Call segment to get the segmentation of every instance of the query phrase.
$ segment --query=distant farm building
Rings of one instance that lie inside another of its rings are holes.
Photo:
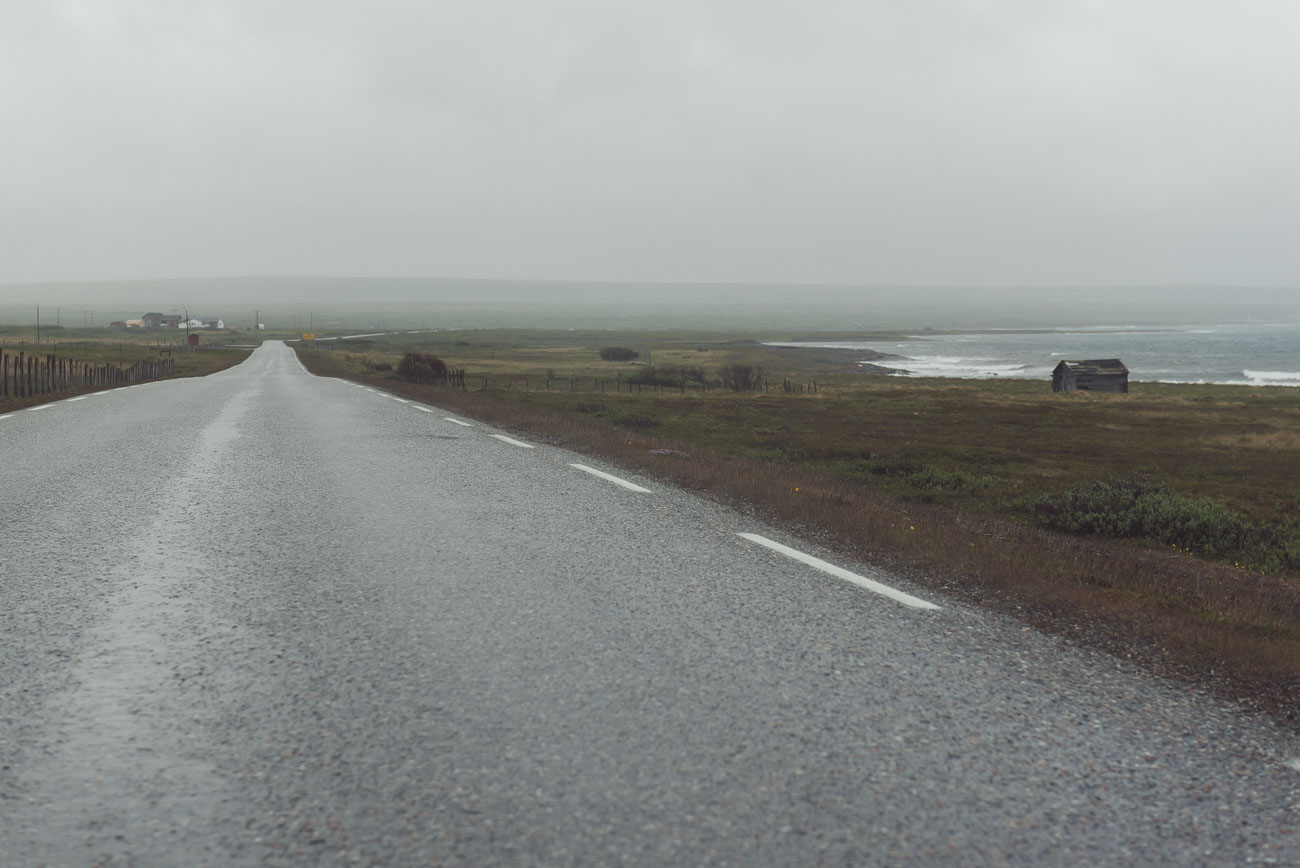
[[[1061,360],[1053,371],[1053,391],[1064,392],[1079,390],[1120,393],[1127,393],[1129,369],[1118,359],[1101,359],[1097,360]]]
[[[211,317],[204,317],[199,319],[203,328],[216,329],[224,329],[224,322],[221,318]]]

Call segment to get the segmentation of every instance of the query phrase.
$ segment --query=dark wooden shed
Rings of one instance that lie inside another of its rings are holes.
[[[1129,371],[1120,359],[1100,359],[1098,360],[1061,360],[1053,371],[1053,390],[1058,392],[1080,390],[1122,393],[1128,393],[1128,379]]]

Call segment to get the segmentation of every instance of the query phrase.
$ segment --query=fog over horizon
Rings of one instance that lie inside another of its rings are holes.
[[[783,334],[795,330],[915,330],[923,328],[1036,328],[1118,326],[1176,326],[1233,323],[1300,324],[1300,295],[1289,289],[1189,287],[1001,288],[544,282],[490,280],[288,277],[46,283],[0,286],[0,323],[34,324],[39,313],[46,325],[56,322],[73,328],[141,317],[147,310],[224,318],[230,327],[249,328],[257,318],[275,328],[365,331],[422,327],[453,328],[656,328],[764,331]]]
[[[739,302],[768,285],[1015,287],[1068,294],[1085,286],[1300,287],[1300,181],[1293,162],[1300,143],[1300,116],[1291,110],[1300,87],[1300,6],[1280,0],[1207,1],[1042,0],[889,2],[690,0],[625,5],[579,0],[377,0],[363,5],[284,0],[9,0],[0,7],[0,133],[7,169],[0,176],[0,303],[60,290],[46,283],[269,275],[384,275],[419,279],[731,285]]]

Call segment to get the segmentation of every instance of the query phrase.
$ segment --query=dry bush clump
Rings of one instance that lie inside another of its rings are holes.
[[[427,384],[438,382],[446,378],[448,368],[445,362],[435,355],[423,353],[407,352],[403,356],[396,370],[397,376],[410,383]]]

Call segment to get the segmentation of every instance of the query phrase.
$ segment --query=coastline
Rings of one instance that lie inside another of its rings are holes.
[[[1211,327],[1192,325],[1161,327],[1059,327],[1044,329],[923,330],[849,340],[813,340],[770,342],[766,346],[861,352],[859,361],[873,365],[887,357],[886,364],[902,376],[959,379],[1048,379],[1059,360],[1120,358],[1130,370],[1130,381],[1195,385],[1300,386],[1300,322],[1262,324],[1228,324]]]

